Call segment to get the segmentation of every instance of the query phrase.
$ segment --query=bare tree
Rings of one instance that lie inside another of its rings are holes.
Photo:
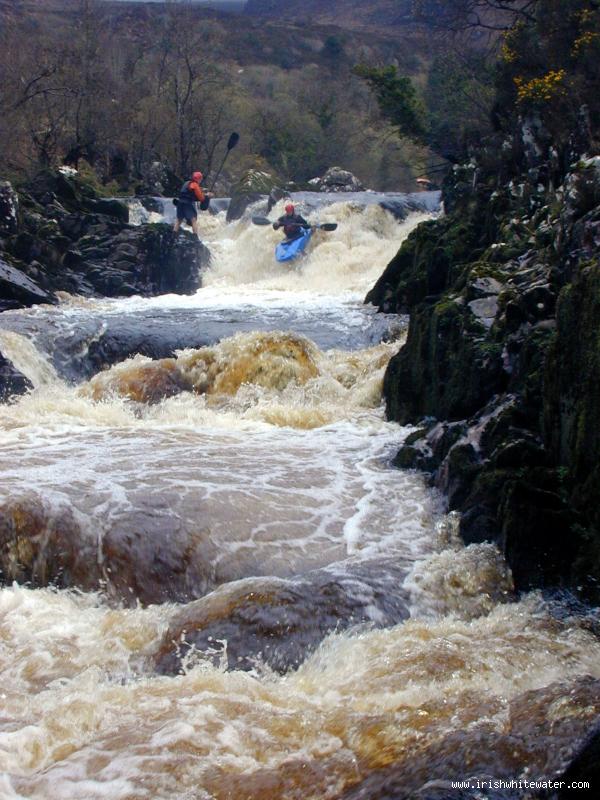
[[[413,12],[417,20],[425,22],[431,26],[448,31],[457,32],[463,32],[472,29],[482,29],[494,32],[500,32],[508,30],[520,19],[532,22],[535,18],[535,10],[540,0],[442,0],[441,7],[439,2],[433,3],[429,0],[413,0]]]

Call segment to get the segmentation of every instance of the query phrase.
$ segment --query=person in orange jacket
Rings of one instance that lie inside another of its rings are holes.
[[[196,202],[204,203],[212,197],[212,193],[204,191],[200,185],[203,178],[203,173],[197,171],[192,174],[191,180],[186,181],[182,186],[176,203],[177,209],[177,216],[173,229],[176,234],[184,220],[192,227],[195,236],[199,236],[197,221],[197,217]]]

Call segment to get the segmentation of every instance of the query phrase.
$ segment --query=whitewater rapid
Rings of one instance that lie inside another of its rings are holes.
[[[404,239],[427,215],[415,214],[402,222],[379,206],[341,202],[312,210],[311,221],[339,223],[334,233],[316,232],[307,258],[290,269],[272,259],[277,233],[242,220],[228,225],[222,215],[201,217],[202,237],[213,254],[201,288],[194,296],[94,300],[65,296],[58,307],[4,313],[0,318],[0,350],[32,381],[33,390],[0,410],[0,567],[6,583],[0,591],[0,798],[148,800],[344,800],[393,797],[475,775],[508,778],[557,775],[600,712],[600,646],[590,619],[535,594],[516,600],[510,573],[495,546],[459,544],[454,517],[421,475],[393,468],[394,455],[411,430],[386,421],[381,394],[385,367],[404,342],[405,320],[379,315],[361,301]],[[92,355],[99,342],[126,334],[184,343],[162,358],[131,354],[97,371]]]

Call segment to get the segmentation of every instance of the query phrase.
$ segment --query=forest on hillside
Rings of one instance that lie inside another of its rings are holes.
[[[400,31],[364,30],[297,22],[222,13],[189,3],[134,3],[93,0],[49,0],[43,3],[27,2],[0,5],[3,23],[0,34],[0,173],[17,180],[40,169],[66,162],[86,171],[110,194],[142,190],[148,165],[157,161],[169,168],[174,184],[194,167],[209,175],[221,160],[230,132],[240,132],[240,144],[229,160],[224,188],[249,168],[271,172],[280,182],[294,181],[299,187],[335,164],[352,171],[369,188],[413,190],[416,176],[441,169],[468,145],[469,136],[488,128],[491,76],[486,46],[467,47],[435,34],[431,27],[406,26]],[[366,69],[388,68],[408,83],[413,110],[420,119],[420,135],[414,136],[386,114],[365,74],[356,74],[359,63]]]

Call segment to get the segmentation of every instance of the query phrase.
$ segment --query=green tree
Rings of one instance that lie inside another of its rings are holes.
[[[365,80],[374,93],[383,116],[391,123],[401,136],[419,144],[427,144],[427,128],[426,113],[422,103],[409,77],[403,75],[399,75],[396,67],[392,65],[381,67],[371,67],[364,64],[359,64],[354,69],[354,73]]]

